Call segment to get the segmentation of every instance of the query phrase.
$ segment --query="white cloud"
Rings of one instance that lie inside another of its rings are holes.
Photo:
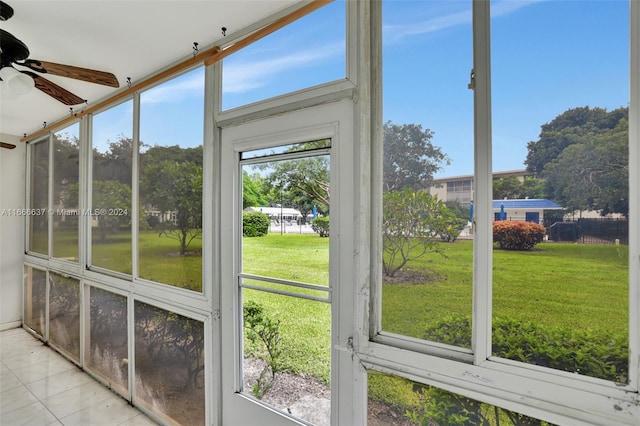
[[[471,23],[471,9],[458,12],[447,15],[436,17],[423,21],[398,25],[383,25],[384,37],[385,41],[391,43],[398,42],[407,37],[435,32],[454,26]]]
[[[140,101],[144,104],[154,104],[168,102],[172,102],[189,97],[195,96],[202,97],[204,89],[204,79],[203,72],[194,72],[190,74],[162,84],[142,93]]]
[[[322,65],[322,61],[339,54],[344,54],[344,46],[340,44],[335,44],[319,48],[296,52],[282,56],[270,59],[242,62],[237,62],[229,60],[225,61],[223,68],[223,89],[225,93],[241,93],[267,85],[272,77],[283,72],[289,72],[293,70],[301,70],[309,67]]]
[[[393,43],[398,42],[407,37],[431,33],[443,30],[452,27],[460,25],[470,25],[472,21],[472,15],[471,4],[468,9],[439,16],[417,22],[389,25],[383,25],[384,37],[386,43]],[[494,18],[507,15],[527,6],[547,0],[504,0],[491,3],[491,16]]]

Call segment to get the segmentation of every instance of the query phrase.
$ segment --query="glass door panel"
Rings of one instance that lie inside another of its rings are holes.
[[[271,406],[283,413],[313,423],[325,424],[330,417],[331,333],[331,288],[329,280],[329,240],[330,194],[329,139],[283,146],[272,149],[241,152],[240,156],[242,187],[241,263],[238,278],[238,294],[242,309],[241,349],[242,361],[241,393]],[[326,232],[319,231],[326,225]]]

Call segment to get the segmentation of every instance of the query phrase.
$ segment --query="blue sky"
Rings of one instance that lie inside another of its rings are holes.
[[[527,142],[537,139],[541,126],[569,108],[587,106],[611,109],[628,105],[628,2],[621,0],[589,1],[510,1],[492,1],[492,102],[494,157],[494,171],[500,171],[524,168]],[[417,1],[389,0],[383,6],[384,46],[384,118],[397,124],[414,123],[434,131],[433,143],[441,148],[453,161],[437,176],[452,176],[473,173],[473,93],[467,87],[472,66],[471,1]],[[344,1],[337,1],[224,60],[223,110],[345,77]],[[195,146],[202,141],[202,70],[197,70],[149,91],[142,96],[142,140],[148,144]],[[100,138],[114,140],[120,134],[130,135],[127,120],[121,117],[120,124],[100,129]]]

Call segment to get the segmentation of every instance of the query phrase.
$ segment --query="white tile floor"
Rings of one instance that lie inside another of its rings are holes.
[[[5,426],[30,425],[37,426],[53,425],[110,426],[143,426],[156,424],[137,409],[133,408],[121,397],[117,395],[85,373],[72,363],[22,329],[14,329],[0,332],[0,425]]]

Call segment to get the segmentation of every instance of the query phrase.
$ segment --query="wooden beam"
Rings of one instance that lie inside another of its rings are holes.
[[[106,99],[79,112],[52,123],[46,127],[21,138],[22,142],[34,139],[48,133],[50,128],[58,128],[77,119],[101,109],[119,100],[156,83],[198,63],[203,62],[206,67],[238,51],[310,13],[333,1],[334,0],[312,0],[300,8],[255,31],[239,41],[222,50],[219,46],[215,46],[169,68]]]
[[[49,128],[56,128],[73,121],[86,115],[99,110],[117,101],[154,84],[159,81],[194,65],[204,61],[210,57],[220,52],[220,47],[215,46],[210,48],[151,77],[139,83],[135,84],[123,91],[118,93],[113,96],[87,108],[82,111],[64,118],[46,127],[26,136],[21,139],[22,142],[36,138],[49,132]]]

